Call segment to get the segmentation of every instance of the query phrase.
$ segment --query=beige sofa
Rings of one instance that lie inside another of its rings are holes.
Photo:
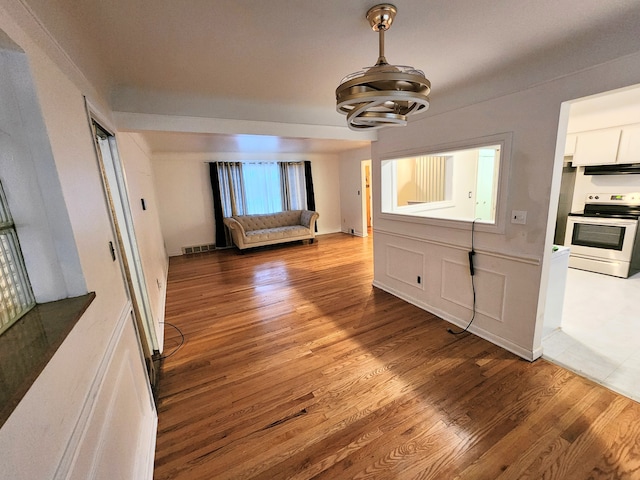
[[[310,240],[312,244],[315,237],[315,224],[319,215],[316,211],[302,210],[292,210],[270,214],[235,216],[224,219],[224,223],[230,230],[235,245],[241,250],[255,247],[302,240]]]

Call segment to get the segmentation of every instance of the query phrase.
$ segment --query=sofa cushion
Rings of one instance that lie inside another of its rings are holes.
[[[289,211],[279,212],[272,214],[266,214],[239,216],[232,217],[241,224],[247,234],[251,231],[262,230],[287,226],[291,226],[300,225],[301,214],[301,210],[293,210]]]
[[[309,229],[300,225],[296,226],[288,226],[248,231],[246,233],[246,243],[255,243],[281,239],[286,238],[290,238],[294,239],[298,236],[309,236]]]

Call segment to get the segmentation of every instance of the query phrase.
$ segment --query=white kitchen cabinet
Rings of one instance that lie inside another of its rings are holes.
[[[640,163],[640,123],[623,127],[618,152],[617,163],[625,164],[632,163]]]
[[[575,152],[576,143],[577,139],[577,134],[567,134],[565,141],[565,147],[564,156],[573,156]]]
[[[618,149],[620,141],[622,128],[618,127],[583,132],[579,133],[578,136],[572,162],[573,166],[586,165],[599,165],[612,164],[617,162]]]
[[[565,294],[570,251],[570,247],[558,246],[554,246],[554,250],[551,256],[546,301],[544,313],[543,334],[543,339],[560,328]]]

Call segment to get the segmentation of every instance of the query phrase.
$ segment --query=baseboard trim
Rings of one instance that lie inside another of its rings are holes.
[[[353,233],[351,231],[341,230],[340,233],[342,233],[353,236],[362,237],[360,238],[368,237],[368,234],[363,232],[354,230]]]

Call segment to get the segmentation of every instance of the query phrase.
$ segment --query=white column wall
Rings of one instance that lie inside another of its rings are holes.
[[[29,241],[24,245],[25,255],[35,259],[29,273],[38,277],[49,261],[71,279],[66,282],[69,294],[77,295],[89,291],[96,292],[96,298],[9,417],[0,430],[0,450],[3,456],[1,477],[15,479],[66,478],[73,470],[78,451],[92,451],[98,462],[90,467],[95,471],[105,470],[106,465],[119,465],[118,472],[132,471],[130,478],[152,478],[152,464],[157,418],[131,318],[131,305],[127,296],[119,263],[112,261],[108,246],[109,241],[115,242],[82,95],[87,94],[94,105],[105,105],[103,99],[92,96],[93,88],[81,82],[82,76],[69,64],[61,66],[58,62],[66,58],[20,3],[9,0],[0,2],[0,29],[26,53],[37,97],[29,108],[39,105],[40,124],[25,122],[24,129],[34,155],[56,173],[57,182],[34,182],[27,176],[21,179],[32,185],[34,199],[40,194],[51,211],[47,222],[29,222],[29,228],[51,238],[58,246],[45,259],[32,257]],[[110,412],[114,417],[101,419],[94,407],[103,404],[104,395],[110,395],[117,407]],[[126,465],[122,464],[121,449],[135,453]],[[129,351],[125,363],[113,361],[118,352]],[[128,427],[112,419],[125,418],[130,421]],[[17,211],[16,219],[19,224],[26,219]],[[122,385],[116,391],[102,385]],[[48,223],[67,218],[51,227]],[[49,149],[49,157],[39,155]],[[22,156],[23,161],[30,162],[29,156]],[[136,424],[134,436],[129,429]],[[132,384],[136,390],[132,398]]]
[[[85,293],[87,288],[82,273],[73,235],[52,153],[26,56],[23,52],[3,49],[0,54],[0,177],[24,252],[25,262],[37,302],[47,302]]]
[[[341,154],[339,166],[340,172],[340,201],[341,223],[341,231],[345,233],[350,233],[353,228],[355,235],[362,236],[366,236],[366,212],[363,208],[363,200],[365,193],[363,190],[362,181],[363,172],[362,165],[362,161],[371,160],[371,147],[367,147],[347,151]],[[371,184],[373,188],[374,183],[372,179]]]
[[[549,211],[556,212],[567,116],[559,123],[561,103],[570,100],[640,82],[640,53],[638,53],[516,93],[413,121],[406,128],[381,130],[373,149],[374,179],[380,178],[381,159],[400,157],[407,151],[432,150],[440,146],[508,132],[512,134],[512,149],[505,214],[505,233],[481,231],[476,233],[478,310],[472,331],[528,359],[541,355],[541,334],[548,267],[546,263],[551,254],[554,220],[549,222]],[[471,294],[467,255],[470,245],[470,225],[447,227],[427,222],[404,222],[380,214],[380,192],[374,188],[374,204],[375,284],[460,326],[465,326],[471,317]],[[509,224],[508,214],[513,210],[527,211],[527,225]],[[425,280],[420,286],[415,282],[418,274]],[[556,154],[558,132],[562,138]],[[407,265],[406,271],[399,269],[398,265]]]

